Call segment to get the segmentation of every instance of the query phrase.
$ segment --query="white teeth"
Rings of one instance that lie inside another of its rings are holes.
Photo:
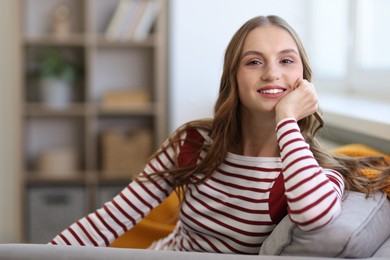
[[[269,89],[265,90],[261,90],[258,92],[265,94],[273,94],[280,93],[284,91],[283,89]]]

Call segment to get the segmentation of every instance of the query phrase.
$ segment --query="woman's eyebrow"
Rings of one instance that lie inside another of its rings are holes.
[[[241,55],[241,59],[242,58],[249,55],[262,56],[263,56],[263,53],[258,51],[250,50],[246,51]]]
[[[241,58],[242,58],[249,55],[264,56],[264,54],[262,52],[253,50],[247,50],[249,51],[245,51],[242,55]],[[293,49],[285,49],[278,52],[281,54],[294,53],[298,55],[298,54],[297,50]]]
[[[286,49],[279,52],[283,54],[288,53],[294,53],[298,55],[298,54],[297,50],[293,49]]]

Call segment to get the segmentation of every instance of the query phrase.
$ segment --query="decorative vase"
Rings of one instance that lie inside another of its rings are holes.
[[[70,84],[65,81],[61,79],[55,78],[45,78],[41,80],[40,88],[41,94],[41,98],[44,105],[51,108],[60,109],[65,108],[70,105],[72,97],[72,88]]]

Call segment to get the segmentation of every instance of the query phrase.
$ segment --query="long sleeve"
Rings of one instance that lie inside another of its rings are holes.
[[[321,168],[313,155],[308,145],[305,141],[301,133],[298,125],[295,119],[288,118],[280,121],[277,126],[276,130],[282,161],[282,170],[285,186],[285,194],[287,198],[288,209],[288,213],[291,220],[304,230],[312,230],[323,226],[329,223],[339,214],[341,207],[341,199],[344,188],[343,178],[338,172]]]
[[[175,153],[172,147],[167,147],[163,144],[162,152],[159,156],[149,161],[143,171],[143,176],[147,176],[148,181],[143,181],[139,178],[135,179],[116,196],[110,201],[104,204],[103,207],[74,223],[57,236],[50,242],[51,244],[74,245],[108,246],[118,237],[130,229],[151,211],[155,207],[161,203],[173,190],[170,178],[153,177],[149,174],[156,172],[172,168],[174,160],[173,158]]]

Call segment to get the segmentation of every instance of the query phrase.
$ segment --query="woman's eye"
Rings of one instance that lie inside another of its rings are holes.
[[[263,64],[258,60],[252,60],[248,62],[247,65],[258,65]]]
[[[295,62],[294,61],[290,59],[283,59],[282,58],[281,63],[287,64],[291,64]]]

